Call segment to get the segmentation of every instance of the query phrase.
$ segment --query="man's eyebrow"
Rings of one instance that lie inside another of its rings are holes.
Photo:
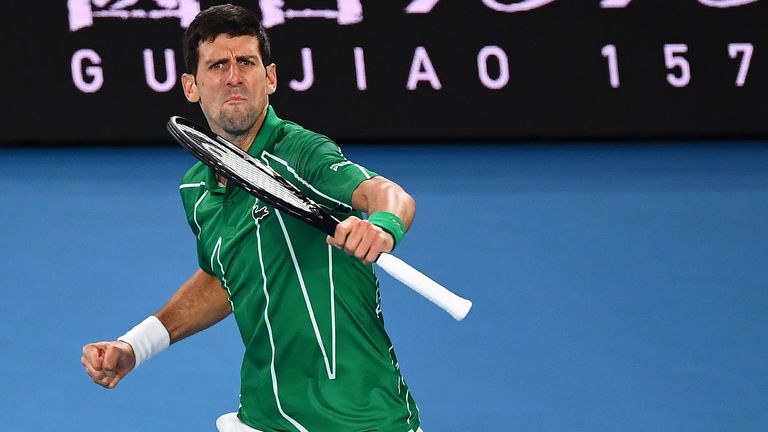
[[[219,58],[214,58],[210,59],[205,62],[207,65],[211,65],[219,63],[225,63],[229,61],[229,57],[223,57]]]
[[[210,59],[205,62],[207,65],[211,65],[219,63],[225,63],[230,61],[230,57],[227,56],[219,58],[214,58]],[[251,61],[257,61],[259,57],[256,55],[239,55],[235,57],[236,61],[250,60]]]

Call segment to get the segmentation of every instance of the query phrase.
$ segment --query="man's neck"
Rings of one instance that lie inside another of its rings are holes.
[[[225,134],[223,137],[236,145],[241,149],[246,152],[249,150],[262,126],[267,114],[269,105],[267,105],[253,126],[249,131],[241,135],[233,135]]]
[[[239,135],[232,135],[225,133],[222,134],[222,137],[236,145],[241,149],[246,152],[248,151],[252,144],[259,130],[261,125],[259,124],[249,132],[245,134]]]

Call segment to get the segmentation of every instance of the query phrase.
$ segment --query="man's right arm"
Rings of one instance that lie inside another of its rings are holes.
[[[232,312],[227,291],[222,288],[220,279],[199,269],[196,273],[180,287],[163,308],[158,311],[155,315],[162,323],[169,333],[171,344],[200,331],[205,329],[222,320]]]
[[[222,287],[218,278],[199,269],[193,276],[182,285],[166,304],[154,315],[168,332],[171,344],[209,327],[225,318],[232,311],[227,292]],[[114,388],[122,378],[134,368],[136,359],[134,351],[130,344],[122,341],[110,341],[89,344],[83,347],[81,362],[94,382],[106,388]]]

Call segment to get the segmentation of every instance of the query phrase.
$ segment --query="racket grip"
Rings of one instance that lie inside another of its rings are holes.
[[[388,253],[382,253],[376,262],[379,267],[380,267],[393,277],[429,300],[449,313],[452,317],[458,321],[464,319],[472,306],[472,302],[457,295],[436,282],[398,258]]]

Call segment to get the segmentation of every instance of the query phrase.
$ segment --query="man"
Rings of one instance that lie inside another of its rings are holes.
[[[221,431],[406,432],[419,430],[419,411],[400,373],[391,342],[386,334],[380,310],[378,284],[371,265],[381,252],[390,252],[412,222],[416,204],[400,186],[346,159],[330,139],[278,118],[268,101],[277,84],[276,66],[270,62],[270,43],[256,15],[240,6],[222,5],[202,11],[184,34],[186,73],[181,77],[185,96],[190,102],[199,103],[211,129],[274,168],[310,197],[343,219],[332,238],[271,207],[233,185],[199,162],[185,174],[179,189],[190,226],[197,239],[199,269],[182,285],[164,307],[115,341],[86,344],[81,362],[94,382],[113,389],[133,368],[174,342],[213,325],[233,312],[246,349],[241,370],[241,406],[238,412],[222,416],[216,423]],[[368,220],[361,220],[362,212],[369,214]]]

